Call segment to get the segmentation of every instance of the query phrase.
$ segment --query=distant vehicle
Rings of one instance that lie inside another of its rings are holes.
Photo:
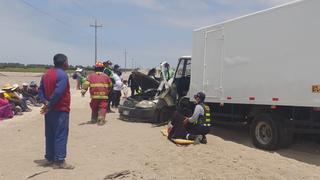
[[[194,30],[192,62],[190,57],[181,57],[179,61],[172,86],[171,91],[162,95],[156,108],[161,109],[175,108],[186,113],[192,113],[192,96],[201,90],[206,93],[206,103],[211,106],[214,123],[222,123],[229,124],[238,123],[250,125],[252,141],[256,147],[267,150],[273,150],[290,145],[295,133],[320,133],[320,78],[319,74],[320,68],[319,44],[320,40],[320,21],[315,19],[320,16],[320,0],[304,0],[288,4],[242,17],[222,23]]]

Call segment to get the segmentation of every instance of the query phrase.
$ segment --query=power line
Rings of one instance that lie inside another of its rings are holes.
[[[34,10],[49,17],[53,19],[59,23],[63,24],[66,27],[71,31],[74,32],[74,27],[70,24],[62,20],[47,12],[43,10],[42,10],[39,8],[30,3],[25,0],[21,0],[19,1],[33,9]],[[86,33],[83,31],[78,31],[81,32],[83,35],[86,34],[86,38],[87,37],[91,35],[87,32]]]
[[[78,9],[82,10],[89,18],[95,19],[96,17],[84,8],[83,8],[81,4],[80,6],[80,3],[76,0],[72,0],[71,3],[75,5]]]
[[[35,10],[49,17],[50,17],[58,22],[67,26],[71,26],[69,24],[52,15],[36,7],[30,3],[24,0],[20,0],[21,2]]]

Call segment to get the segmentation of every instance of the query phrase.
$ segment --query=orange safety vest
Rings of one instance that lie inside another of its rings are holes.
[[[87,80],[90,84],[89,83],[90,91],[89,89],[90,93],[92,99],[108,99],[108,94],[109,96],[110,89],[112,86],[112,82],[109,77],[105,74],[101,72],[95,72],[97,73],[93,73],[88,76]]]

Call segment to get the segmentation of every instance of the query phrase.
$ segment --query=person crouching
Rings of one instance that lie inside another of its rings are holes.
[[[209,106],[205,105],[204,102],[205,98],[205,94],[202,92],[198,92],[194,97],[196,105],[195,108],[193,115],[190,117],[185,118],[184,122],[182,123],[185,125],[188,135],[187,133],[186,139],[190,139],[194,140],[195,135],[197,137],[196,141],[198,141],[201,143],[205,144],[207,143],[206,134],[210,133],[211,121],[211,117],[210,110]]]
[[[83,97],[89,88],[91,99],[90,106],[92,111],[91,116],[91,123],[98,123],[98,125],[104,125],[106,122],[105,115],[106,117],[106,111],[108,104],[108,102],[107,102],[110,90],[110,87],[112,87],[112,82],[110,78],[105,74],[103,73],[104,67],[103,63],[99,62],[97,62],[94,68],[95,72],[90,74],[87,79],[83,84],[81,92],[81,93]]]

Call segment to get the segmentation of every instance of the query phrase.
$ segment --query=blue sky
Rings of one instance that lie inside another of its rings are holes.
[[[30,64],[34,63],[41,64],[52,64],[52,58],[55,53],[65,53],[69,58],[70,64],[92,65],[94,61],[94,29],[89,27],[96,18],[103,27],[98,29],[98,58],[104,60],[110,59],[124,68],[124,52],[127,48],[127,67],[131,67],[133,62],[134,66],[149,67],[157,66],[161,61],[165,60],[175,65],[178,57],[184,55],[191,55],[192,47],[192,31],[197,28],[226,20],[288,2],[293,0],[0,0],[0,62],[17,62]]]

